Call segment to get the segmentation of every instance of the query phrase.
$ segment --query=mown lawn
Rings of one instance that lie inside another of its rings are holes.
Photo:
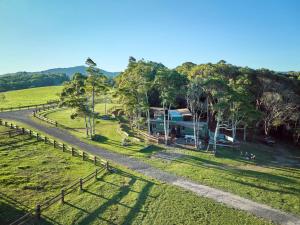
[[[99,119],[97,122],[97,137],[96,141],[92,141],[85,139],[84,130],[79,128],[83,127],[83,119],[70,120],[69,115],[71,110],[67,110],[54,112],[47,115],[50,118],[54,119],[67,126],[75,129],[70,131],[83,140],[100,146],[110,150],[140,158],[154,166],[175,174],[189,178],[198,182],[204,184],[234,193],[252,200],[266,204],[284,211],[300,215],[300,169],[276,164],[276,160],[273,156],[277,153],[273,148],[257,143],[250,143],[242,145],[241,150],[250,152],[256,155],[256,161],[248,161],[243,159],[240,155],[240,151],[229,149],[220,149],[219,153],[216,157],[212,154],[181,149],[167,149],[163,146],[159,146],[153,145],[147,148],[147,144],[143,142],[133,142],[130,146],[126,147],[121,145],[122,135],[117,132],[119,128],[119,124],[117,120],[103,120]],[[167,160],[157,157],[157,153],[162,151],[171,154],[175,152],[178,155],[172,160]]]
[[[59,96],[58,95],[61,91],[63,87],[64,86],[49,86],[47,87],[42,87],[26,89],[21,90],[11,91],[1,93],[0,108],[7,108],[14,107],[31,105],[42,104],[49,102],[49,101],[58,100]],[[3,95],[4,96],[4,100],[2,100]]]
[[[140,224],[249,224],[270,224],[270,222],[260,219],[241,211],[232,209],[208,199],[199,197],[189,192],[143,177],[132,172],[118,167],[112,173],[104,172],[99,175],[97,180],[93,180],[84,186],[84,191],[76,191],[65,197],[65,204],[57,203],[42,213],[40,224]],[[68,184],[72,181],[92,172],[96,168],[93,164],[71,156],[34,139],[30,139],[26,136],[18,136],[10,138],[2,135],[0,139],[0,196],[0,224],[7,224],[21,216],[30,208],[34,207],[36,203],[41,202],[58,193],[64,185]],[[0,132],[8,129],[0,126]]]
[[[125,137],[119,131],[120,125],[118,119],[108,119],[110,120],[96,119],[96,134],[95,141],[92,143],[107,149],[119,152],[126,154],[134,155],[137,157],[144,157],[146,153],[139,150],[146,148],[147,144],[143,142],[135,141],[133,140],[131,146],[122,146],[122,139]],[[83,118],[70,119],[70,115],[72,114],[72,109],[65,109],[61,110],[43,113],[46,117],[55,120],[60,124],[62,124],[72,133],[84,139],[85,139],[85,135],[84,122]],[[95,108],[100,113],[100,117],[102,114],[103,116],[104,104],[97,104]],[[114,104],[108,104],[108,109],[116,105]]]

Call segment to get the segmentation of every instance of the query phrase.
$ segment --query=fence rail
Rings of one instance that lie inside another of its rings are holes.
[[[89,160],[94,162],[94,164],[99,165],[99,164],[103,166],[108,169],[109,165],[108,161],[102,159],[96,156],[82,150],[75,148],[64,143],[40,134],[39,133],[29,129],[21,127],[12,123],[7,122],[0,119],[0,125],[2,125],[11,129],[14,129],[16,134],[17,132],[23,134],[27,134],[31,137],[35,137],[38,141],[43,141],[44,143],[53,145],[54,148],[58,148],[62,150],[64,152],[69,152],[74,156],[81,156],[83,160]],[[9,132],[8,132],[4,132],[2,133],[9,134]]]
[[[80,156],[83,160],[87,160],[94,163],[95,165],[99,165],[102,167],[100,171],[98,168],[93,172],[85,177],[81,178],[77,181],[69,185],[62,189],[60,193],[40,204],[36,206],[35,210],[31,210],[27,213],[9,225],[19,225],[24,224],[31,220],[35,218],[37,220],[40,218],[42,210],[44,210],[48,208],[52,205],[59,201],[64,202],[64,197],[74,191],[78,187],[83,191],[83,184],[89,181],[94,177],[97,178],[98,173],[105,169],[109,172],[111,168],[108,161],[102,159],[90,154],[86,152],[65,144],[56,140],[40,134],[32,130],[4,121],[0,118],[0,124],[11,129],[9,131],[1,132],[0,135],[8,135],[11,137],[12,133],[21,134],[26,134],[33,138],[36,138],[38,141],[42,141],[47,144],[51,144],[54,148],[58,148],[65,152],[70,152],[74,156]]]
[[[37,109],[33,111],[33,115],[34,117],[39,119],[45,122],[53,125],[57,127],[59,125],[63,127],[64,127],[63,125],[58,123],[57,121],[50,119],[45,116],[39,113],[42,112],[47,111],[53,109],[54,109],[58,106],[56,105],[53,106],[45,107]]]
[[[149,135],[148,133],[138,130],[137,130],[139,135],[148,140],[152,142],[157,143],[159,142],[159,138],[152,135]]]
[[[12,107],[4,108],[0,108],[1,113],[2,112],[7,111],[11,111],[24,109],[28,109],[33,108],[38,109],[40,107],[45,108],[45,107],[54,105],[56,106],[58,102],[59,101],[55,101],[51,102],[42,104],[29,105],[23,106]]]

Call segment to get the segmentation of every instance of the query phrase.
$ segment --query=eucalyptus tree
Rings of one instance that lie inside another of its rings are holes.
[[[260,114],[255,108],[253,102],[255,101],[255,97],[251,95],[251,93],[249,90],[251,83],[250,79],[245,75],[244,76],[240,76],[234,79],[229,79],[228,85],[230,89],[230,105],[229,114],[228,118],[229,126],[228,130],[231,130],[233,142],[235,142],[237,129],[244,129],[244,141],[246,138],[246,127],[251,123],[259,118]]]
[[[71,115],[71,119],[75,119],[79,116],[83,116],[84,117],[86,132],[86,136],[88,137],[92,137],[91,129],[91,125],[90,121],[91,111],[88,105],[87,100],[87,93],[85,88],[86,76],[83,75],[79,73],[75,73],[71,81],[65,83],[64,87],[60,95],[60,104],[58,104],[62,107],[66,106],[71,108],[75,110]]]
[[[88,76],[86,80],[85,86],[88,94],[89,93],[90,93],[91,99],[92,123],[91,130],[91,134],[95,136],[95,99],[96,95],[100,95],[100,94],[104,95],[108,90],[107,79],[107,77],[101,73],[100,69],[99,69],[95,66],[97,66],[95,62],[89,58],[85,61],[88,66],[87,70]]]
[[[228,83],[224,76],[216,73],[212,73],[209,75],[204,73],[204,74],[196,76],[199,81],[199,85],[205,94],[206,98],[205,105],[201,106],[206,108],[207,117],[208,121],[208,126],[210,126],[209,120],[215,121],[215,129],[213,139],[213,149],[216,154],[217,147],[217,141],[219,134],[219,130],[222,128],[227,128],[228,126],[227,120],[229,112],[230,93]]]
[[[149,61],[139,60],[138,62],[134,57],[130,57],[127,69],[119,76],[117,80],[118,86],[118,92],[120,97],[120,101],[123,103],[123,107],[125,111],[132,119],[139,129],[140,123],[142,122],[141,115],[146,114],[147,119],[147,123],[148,133],[150,133],[150,103],[149,98],[150,93],[153,88],[153,81],[159,68],[163,68],[165,67],[161,64]]]
[[[197,77],[189,81],[187,90],[187,94],[186,101],[187,99],[187,104],[193,116],[194,139],[194,141],[196,150],[199,146],[199,124],[202,114],[205,112],[206,108],[206,98],[207,100],[206,94],[202,86],[203,86],[202,81],[199,77]]]
[[[271,127],[274,126],[278,126],[286,123],[289,121],[295,121],[295,122],[299,121],[299,112],[300,108],[299,104],[298,104],[285,96],[282,95],[277,92],[264,92],[261,98],[262,108],[263,112],[262,121],[263,119],[264,132],[266,136],[268,136],[270,132]]]
[[[184,95],[186,85],[187,85],[188,81],[186,77],[175,70],[165,69],[163,69],[159,71],[158,72],[155,79],[155,85],[159,91],[162,105],[164,113],[164,126],[165,142],[166,146],[168,144],[169,128],[170,119],[169,116],[169,112],[172,106],[175,106],[176,102],[176,98],[181,95]]]

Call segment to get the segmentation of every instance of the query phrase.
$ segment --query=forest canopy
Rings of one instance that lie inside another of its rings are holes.
[[[69,79],[65,74],[49,74],[37,73],[17,72],[19,73],[8,75],[6,75],[0,76],[0,92],[30,88],[37,87],[50,86],[59,85],[66,81],[70,80]]]
[[[266,69],[252,69],[248,67],[241,67],[230,64],[223,60],[217,63],[197,64],[190,62],[186,62],[174,69],[169,69],[162,64],[151,61],[137,60],[130,56],[127,68],[115,78],[115,82],[118,92],[118,96],[123,104],[125,112],[135,123],[138,123],[141,114],[148,114],[149,107],[158,106],[165,108],[178,108],[194,106],[195,99],[207,99],[202,102],[195,101],[199,105],[207,104],[207,109],[201,109],[194,111],[195,116],[209,118],[209,124],[211,128],[215,127],[217,122],[228,123],[232,130],[236,130],[241,126],[247,126],[253,129],[258,130],[266,135],[285,136],[292,139],[299,144],[300,134],[299,124],[300,118],[300,87],[299,72],[277,72]],[[205,115],[197,115],[202,110]],[[199,87],[202,91],[198,91]]]

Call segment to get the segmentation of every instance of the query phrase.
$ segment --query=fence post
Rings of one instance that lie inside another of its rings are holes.
[[[25,128],[22,128],[22,134],[25,134]]]
[[[62,204],[66,201],[64,201],[65,192],[64,194],[64,189],[62,189],[61,192],[61,202]]]
[[[57,141],[53,140],[53,145],[54,149],[56,146],[56,142]]]
[[[95,178],[97,181],[98,170],[97,168],[95,171]]]
[[[106,161],[105,168],[107,170],[109,170],[109,163],[110,162]]]
[[[80,178],[79,181],[80,191],[84,190],[83,189],[83,185],[82,178]]]
[[[35,215],[37,220],[40,220],[41,210],[41,208],[39,204],[37,204],[36,206],[36,210],[35,214],[37,215]]]
[[[36,138],[38,142],[39,139],[39,134],[37,132]]]
[[[6,120],[5,123],[6,128],[8,126]]]
[[[65,144],[63,142],[62,146],[62,150],[64,153],[65,148]]]
[[[85,158],[85,152],[82,152],[82,160],[86,159]]]
[[[44,140],[44,142],[47,143],[47,137],[45,135]]]
[[[10,126],[11,130],[13,128],[13,124],[11,122]]]
[[[95,155],[94,157],[94,162],[95,166],[97,162],[97,159]]]
[[[74,156],[74,149],[75,148],[71,147],[71,155]]]

